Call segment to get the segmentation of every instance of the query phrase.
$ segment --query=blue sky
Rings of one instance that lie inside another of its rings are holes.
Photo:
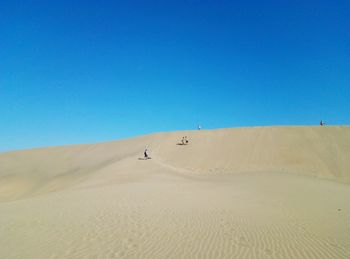
[[[55,145],[96,142],[123,138],[155,132],[194,129],[198,123],[209,129],[216,128],[269,125],[315,125],[322,119],[332,125],[350,124],[350,2],[346,0],[292,1],[54,1],[0,1],[0,151]]]

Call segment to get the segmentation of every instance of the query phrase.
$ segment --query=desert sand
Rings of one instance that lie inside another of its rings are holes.
[[[118,141],[94,144],[62,146],[0,153],[0,258],[217,258],[350,258],[350,127],[342,126],[326,127],[260,127],[161,133]],[[153,159],[143,160],[143,152],[147,146]],[[184,135],[189,139],[189,145],[178,145]]]

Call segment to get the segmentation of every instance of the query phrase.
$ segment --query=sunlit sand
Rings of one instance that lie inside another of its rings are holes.
[[[262,127],[161,133],[119,141],[94,144],[53,147],[4,153],[0,153],[0,258],[213,258],[350,258],[350,127]],[[145,147],[149,149],[152,159],[142,160]],[[186,145],[178,145],[184,135],[190,142]]]

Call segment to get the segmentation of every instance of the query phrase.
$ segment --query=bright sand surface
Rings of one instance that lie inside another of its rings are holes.
[[[350,258],[350,127],[264,127],[160,133],[126,140],[97,144],[64,146],[4,153],[0,153],[0,258],[233,258]],[[152,159],[142,161],[144,147],[149,148]],[[178,145],[184,135],[190,140],[189,145]]]

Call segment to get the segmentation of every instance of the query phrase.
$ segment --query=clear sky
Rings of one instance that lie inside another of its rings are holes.
[[[350,124],[350,1],[346,0],[234,1],[73,1],[31,1],[1,0],[0,8],[0,151],[55,145],[99,142],[156,132],[194,129],[199,124],[208,129],[217,128],[268,125],[316,125],[322,119],[331,124]]]

